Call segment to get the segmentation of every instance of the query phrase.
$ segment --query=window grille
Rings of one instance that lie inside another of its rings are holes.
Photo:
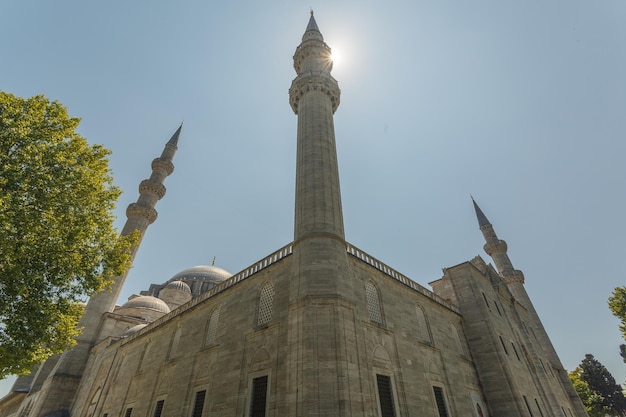
[[[193,410],[192,415],[192,417],[201,417],[202,415],[206,393],[206,390],[204,390],[196,392]]]
[[[268,376],[265,375],[260,377],[254,378],[252,382],[252,390],[250,410],[250,417],[265,417],[266,413],[267,393],[268,380]]]
[[[217,307],[219,308],[215,309],[210,318],[207,331],[206,341],[206,345],[211,345],[216,342],[216,338],[217,328],[219,320],[221,307]]]
[[[436,403],[440,417],[448,417],[448,414],[445,401],[443,390],[441,387],[433,386],[433,390],[435,398]]]
[[[416,306],[417,325],[418,329],[418,336],[421,341],[428,343],[432,342],[429,331],[427,319],[424,311],[421,306]]]
[[[258,318],[257,325],[263,325],[268,323],[271,321],[273,312],[273,303],[274,291],[273,284],[269,282],[263,286],[260,294],[258,314]]]
[[[159,400],[156,405],[153,417],[161,417],[162,412],[164,405],[164,400]]]
[[[127,408],[125,413],[125,417],[131,417],[132,412],[133,408],[131,407],[132,408]]]
[[[375,286],[369,281],[366,285],[366,296],[369,319],[373,322],[382,325],[383,323],[380,301],[378,292]]]
[[[392,388],[391,383],[391,379],[389,376],[376,374],[380,405],[381,413],[381,417],[395,417],[395,409],[394,405]]]

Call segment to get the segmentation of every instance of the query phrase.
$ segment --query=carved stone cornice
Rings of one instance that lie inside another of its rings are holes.
[[[506,242],[503,240],[498,240],[497,242],[491,243],[486,243],[483,248],[488,255],[491,256],[494,254],[501,253],[506,253],[508,248]]]
[[[504,278],[507,283],[518,283],[522,284],[525,282],[525,278],[523,272],[519,270],[513,270],[511,273],[504,275]]]
[[[319,91],[326,94],[330,98],[332,106],[332,112],[334,113],[338,107],[340,102],[340,90],[337,81],[329,75],[309,73],[299,75],[293,80],[292,85],[289,91],[291,107],[295,114],[298,114],[298,104],[301,97],[309,91]]]
[[[331,48],[324,42],[317,40],[310,40],[305,42],[304,42],[297,47],[293,57],[294,63],[294,68],[297,74],[300,75],[303,69],[303,63],[308,58],[318,59],[322,65],[329,73],[332,69],[332,57]]]
[[[137,203],[131,203],[127,208],[126,212],[127,218],[138,217],[144,217],[151,225],[155,221],[158,215],[157,211],[151,207],[146,207],[142,206]]]
[[[149,179],[145,179],[140,183],[139,190],[140,194],[149,193],[156,195],[160,199],[165,195],[166,189],[164,185],[158,182]]]
[[[153,170],[161,170],[167,173],[168,177],[174,170],[174,166],[172,162],[166,159],[162,158],[159,157],[154,159],[151,166]]]

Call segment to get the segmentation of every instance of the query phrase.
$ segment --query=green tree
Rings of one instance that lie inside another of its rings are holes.
[[[590,390],[601,398],[601,405],[610,410],[612,415],[626,415],[626,399],[623,394],[621,386],[617,384],[615,380],[608,370],[597,360],[590,354],[586,354],[580,365],[581,371],[581,379],[586,382]]]
[[[591,390],[587,382],[582,377],[582,368],[579,366],[568,374],[569,377],[573,384],[573,385],[582,401],[585,408],[590,417],[603,417],[610,414],[611,410],[607,407],[603,405],[603,399],[599,394]]]
[[[81,330],[76,327],[83,310],[81,300],[110,284],[112,278],[123,273],[130,263],[129,248],[133,239],[120,239],[113,225],[114,218],[112,210],[121,191],[113,185],[107,158],[109,151],[100,145],[90,145],[75,131],[80,120],[69,116],[66,108],[56,101],[52,102],[41,95],[26,99],[0,91],[0,378],[10,374],[25,374],[34,365],[70,347]]]
[[[616,287],[613,292],[608,301],[609,307],[614,316],[620,319],[620,324],[619,328],[622,335],[625,340],[626,338],[626,287]],[[622,344],[620,347],[620,355],[626,364],[626,345]]]

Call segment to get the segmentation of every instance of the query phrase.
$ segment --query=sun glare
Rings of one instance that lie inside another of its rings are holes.
[[[331,57],[333,64],[333,66],[341,65],[341,61],[342,61],[341,57],[341,53],[338,49],[334,48],[332,48]]]

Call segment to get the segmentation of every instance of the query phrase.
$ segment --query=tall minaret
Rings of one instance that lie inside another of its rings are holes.
[[[510,260],[507,254],[507,245],[505,241],[498,238],[492,226],[482,211],[473,198],[472,199],[480,229],[485,239],[486,243],[484,247],[485,252],[492,258],[498,271],[505,281],[518,301],[524,303],[513,290],[516,286],[515,284],[524,284],[524,277],[522,272],[514,269]]]
[[[32,411],[32,416],[45,416],[57,411],[68,411],[71,405],[82,376],[92,346],[99,341],[110,335],[101,335],[100,330],[103,314],[113,311],[127,276],[128,270],[124,274],[115,278],[111,288],[95,294],[89,299],[84,313],[79,322],[78,326],[83,328],[83,332],[76,339],[77,343],[72,349],[63,353],[45,381],[40,381],[46,375],[38,375],[33,383],[33,386],[43,385],[39,393],[36,406]],[[163,180],[174,171],[173,159],[177,149],[178,141],[182,127],[182,122],[165,146],[161,156],[152,160],[152,173],[150,178],[141,182],[139,188],[139,196],[137,202],[129,205],[126,211],[127,220],[120,235],[125,236],[138,231],[138,241],[131,249],[131,262],[133,261],[138,250],[141,241],[149,225],[157,219],[156,203],[164,196],[166,191]]]
[[[300,282],[298,289],[300,296],[315,294],[337,294],[342,275],[346,273],[347,260],[336,148],[333,115],[339,104],[340,92],[337,82],[330,74],[332,67],[331,49],[325,43],[312,13],[301,43],[294,54],[294,66],[297,76],[293,81],[289,92],[291,108],[298,117],[295,206],[294,249]]]
[[[505,241],[499,239],[489,221],[476,202],[472,199],[480,229],[486,241],[483,249],[493,260],[499,273],[502,277],[514,298],[524,309],[523,319],[526,324],[525,328],[531,328],[525,343],[532,355],[542,362],[542,367],[551,366],[557,374],[565,391],[580,415],[586,415],[581,402],[568,377],[567,372],[563,367],[548,335],[524,287],[524,276],[521,271],[515,270],[507,254],[507,245]],[[556,416],[562,410],[554,409],[553,412]]]
[[[290,92],[290,103],[294,113],[298,115],[295,226],[294,238],[296,242],[315,235],[321,235],[344,240],[344,231],[334,129],[333,115],[339,105],[340,91],[337,81],[330,74],[332,67],[331,49],[325,44],[312,12],[309,23],[294,56],[294,67],[298,76],[293,80]]]
[[[339,104],[340,91],[337,82],[330,74],[332,68],[331,49],[325,44],[312,13],[308,25],[294,56],[294,67],[297,73],[290,90],[290,104],[298,118],[294,240],[292,264],[293,268],[289,289],[290,325],[291,337],[297,340],[288,357],[290,364],[285,368],[296,370],[287,376],[294,401],[290,403],[289,414],[300,415],[349,415],[350,396],[357,395],[349,383],[356,377],[349,373],[355,368],[354,357],[348,355],[352,347],[346,345],[346,340],[353,340],[356,336],[338,324],[338,317],[350,317],[355,313],[353,307],[357,295],[364,291],[362,283],[355,283],[350,274],[345,240],[334,128],[333,115]]]

